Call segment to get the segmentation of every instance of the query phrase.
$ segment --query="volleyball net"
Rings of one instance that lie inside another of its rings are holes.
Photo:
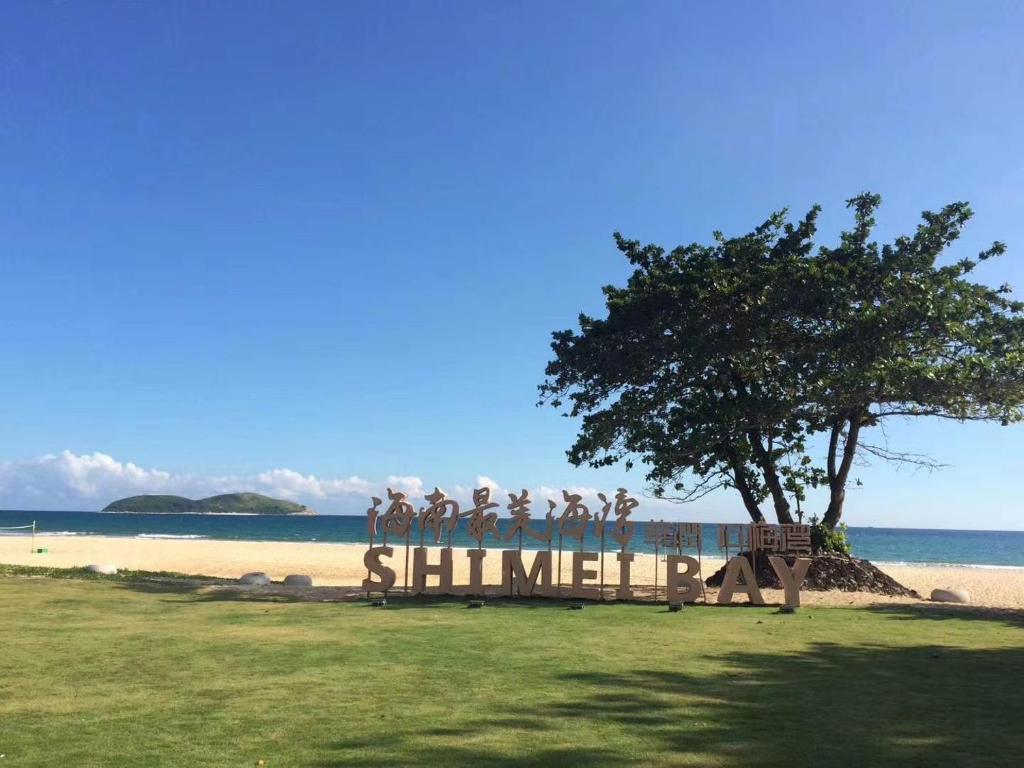
[[[36,521],[32,521],[32,524],[17,526],[0,526],[0,532],[11,531],[9,532],[25,531],[30,534],[30,554],[34,554],[35,552],[34,538],[36,533]]]

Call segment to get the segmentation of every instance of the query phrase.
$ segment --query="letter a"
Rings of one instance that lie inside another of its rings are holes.
[[[764,601],[759,589],[750,563],[745,557],[735,556],[729,560],[717,600],[718,603],[723,604],[731,603],[734,591],[742,591],[746,593],[751,603],[758,605],[763,605]],[[739,583],[739,575],[743,575],[743,584]]]

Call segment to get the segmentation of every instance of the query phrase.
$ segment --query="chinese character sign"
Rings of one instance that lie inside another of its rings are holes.
[[[473,489],[464,504],[436,486],[417,503],[407,492],[388,488],[385,501],[376,496],[367,510],[367,533],[370,546],[363,559],[367,574],[362,583],[363,591],[388,594],[393,588],[412,595],[425,593],[469,595],[500,594],[513,597],[535,596],[625,600],[638,599],[630,570],[635,558],[654,558],[653,594],[677,602],[709,601],[700,574],[704,537],[701,522],[642,522],[642,537],[648,554],[631,552],[638,524],[632,517],[640,503],[621,487],[614,494],[594,493],[599,504],[593,507],[582,492],[562,490],[561,503],[548,498],[546,515],[535,518],[530,490],[507,491],[508,504],[498,503],[489,487]],[[764,602],[748,557],[764,553],[783,586],[787,605],[799,605],[799,590],[810,565],[811,541],[810,526],[799,524],[718,524],[716,542],[728,560],[717,602],[731,602],[735,593],[745,593],[749,602]],[[464,521],[464,537],[475,545],[465,549],[462,573],[469,573],[466,585],[457,583],[453,542]],[[405,548],[405,572],[397,589],[398,572],[386,562],[395,556],[395,540]],[[496,561],[484,546],[488,540],[502,551]],[[564,553],[569,559],[567,580],[562,565]],[[611,575],[606,584],[606,558],[611,561]],[[586,551],[590,542],[600,551]],[[664,581],[658,578],[658,570],[664,569]],[[500,578],[492,577],[500,564]],[[696,552],[696,559],[683,552]]]

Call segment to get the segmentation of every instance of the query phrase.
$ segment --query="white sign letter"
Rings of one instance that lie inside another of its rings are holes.
[[[592,586],[584,586],[583,581],[597,579],[597,570],[584,569],[584,564],[588,562],[596,562],[598,558],[598,553],[573,551],[572,566],[572,578],[571,597],[579,599],[591,599],[595,600],[599,598],[599,592],[597,588]]]
[[[717,600],[721,605],[732,602],[733,593],[738,590],[746,593],[751,603],[763,606],[764,601],[759,589],[750,563],[745,557],[735,556],[729,560]],[[743,575],[743,584],[739,583],[739,575]]]
[[[800,604],[800,588],[805,578],[811,562],[809,558],[796,558],[791,571],[783,556],[770,556],[769,561],[783,586],[785,593],[785,605],[797,608]]]
[[[369,576],[361,582],[363,590],[367,592],[386,592],[394,585],[396,577],[395,571],[379,562],[381,556],[389,557],[393,556],[393,548],[389,546],[370,547],[364,555],[364,564],[371,574],[379,576],[381,581],[373,581]]]
[[[666,559],[666,590],[668,602],[695,602],[701,594],[699,563],[695,558],[683,555],[668,555]],[[685,564],[685,570],[680,572],[678,568],[679,564]]]

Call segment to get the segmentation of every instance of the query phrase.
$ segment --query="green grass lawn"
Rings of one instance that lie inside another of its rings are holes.
[[[1024,764],[1024,625],[1020,616],[914,609],[803,609],[795,615],[778,615],[773,608],[692,607],[674,615],[661,606],[595,604],[576,612],[557,604],[493,602],[476,611],[457,601],[397,603],[381,610],[361,604],[270,602],[198,595],[173,586],[125,581],[0,577],[0,766],[252,766],[261,758],[269,768],[346,766],[547,765],[829,766],[834,765],[1008,766]]]

